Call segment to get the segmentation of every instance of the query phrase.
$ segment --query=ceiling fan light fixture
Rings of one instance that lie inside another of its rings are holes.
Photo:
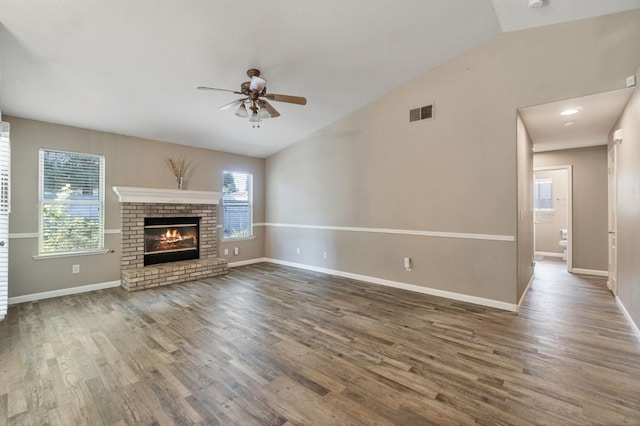
[[[260,123],[263,119],[280,117],[280,113],[266,100],[301,105],[306,105],[307,101],[304,97],[279,94],[267,93],[266,85],[267,81],[262,77],[259,70],[252,68],[247,71],[247,75],[251,80],[243,82],[240,86],[240,91],[203,86],[199,86],[197,90],[221,91],[244,95],[244,97],[228,103],[218,108],[220,110],[231,110],[237,105],[238,107],[234,114],[241,118],[248,118],[254,127],[260,127]]]
[[[241,103],[235,113],[235,115],[242,118],[246,118],[250,116],[249,115],[245,106],[244,103]]]
[[[258,112],[257,114],[260,119],[264,119],[271,118],[271,116],[265,107],[261,107]]]
[[[266,80],[258,76],[251,76],[250,87],[249,87],[252,92],[261,93],[264,89],[266,86]]]

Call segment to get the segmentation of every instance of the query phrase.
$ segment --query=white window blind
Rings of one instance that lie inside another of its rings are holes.
[[[553,184],[551,178],[545,178],[543,179],[536,179],[534,187],[534,205],[536,210],[553,210]]]
[[[40,154],[40,204],[39,249],[40,254],[51,254],[98,250],[103,249],[104,243],[104,156],[97,155],[47,150],[41,149]]]
[[[253,178],[250,173],[231,171],[223,171],[223,238],[227,239],[242,238],[252,237],[252,183]]]
[[[6,122],[0,122],[0,321],[6,316],[8,301],[8,246],[9,242],[8,238],[9,228],[10,198],[10,125]]]

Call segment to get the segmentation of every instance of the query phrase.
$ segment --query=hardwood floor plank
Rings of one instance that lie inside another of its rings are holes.
[[[200,416],[203,420],[203,424],[212,426],[223,425],[232,425],[237,423],[233,421],[225,414],[217,410],[207,401],[201,401],[192,395],[184,399]]]
[[[160,418],[154,417],[152,407],[145,404],[145,400],[141,397],[139,393],[141,389],[139,382],[135,384],[124,386],[117,391],[111,391],[112,398],[119,407],[119,412],[125,424],[132,425],[145,424],[146,426],[155,422],[160,423],[164,422],[170,424],[171,420],[164,413]]]
[[[87,388],[92,397],[97,408],[98,413],[105,425],[111,425],[119,422],[122,418],[119,408],[104,385],[99,377],[94,377],[86,381]]]
[[[4,426],[7,424],[8,414],[8,395],[6,394],[0,394],[0,426]]]
[[[265,401],[265,397],[261,395],[259,387],[251,386],[252,382],[246,382],[241,377],[238,381],[232,369],[221,369],[219,371],[222,381],[231,389],[234,395],[232,399],[233,403],[235,404],[259,423],[263,425],[282,425],[288,420]]]
[[[7,398],[7,418],[11,418],[27,411],[27,404],[26,393],[25,389],[21,388],[17,388],[8,393]]]
[[[322,425],[354,424],[357,422],[357,418],[352,417],[349,413],[335,406],[332,406],[318,394],[308,389],[292,379],[283,376],[276,379],[269,384],[265,389],[264,395],[270,405],[280,412],[291,422],[295,424]]]

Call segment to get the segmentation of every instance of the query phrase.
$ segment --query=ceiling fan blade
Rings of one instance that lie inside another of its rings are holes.
[[[258,76],[251,76],[250,86],[250,90],[257,93],[261,93],[264,89],[266,86],[266,80]]]
[[[223,89],[215,88],[203,86],[201,86],[197,87],[198,90],[217,91],[222,91],[229,92],[237,94],[243,94],[242,92],[234,91],[235,90]]]
[[[228,103],[218,108],[220,110],[228,110],[233,108],[243,103],[244,101],[248,99],[249,98],[241,98]]]
[[[307,101],[306,98],[302,97],[277,94],[270,93],[263,96],[272,101],[284,102],[302,105],[306,105]]]
[[[260,105],[266,109],[271,117],[271,118],[275,118],[280,116],[280,114],[269,102],[262,100],[261,102],[260,100]]]

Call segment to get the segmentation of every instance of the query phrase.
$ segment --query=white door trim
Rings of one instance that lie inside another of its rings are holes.
[[[609,278],[607,282],[607,286],[615,297],[618,293],[617,276],[617,165],[618,147],[615,141],[607,146],[608,191],[608,274]]]

